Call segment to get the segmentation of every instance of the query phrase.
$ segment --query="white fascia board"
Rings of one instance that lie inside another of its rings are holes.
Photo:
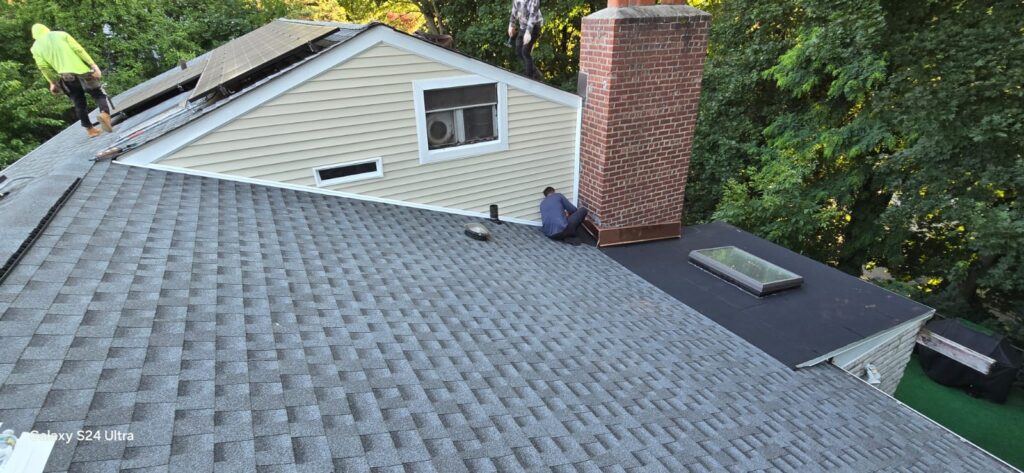
[[[529,79],[399,32],[383,26],[372,27],[339,45],[279,76],[241,95],[197,118],[191,122],[120,157],[118,161],[128,164],[146,164],[153,163],[177,151],[246,113],[344,62],[378,44],[387,44],[428,59],[498,82],[510,85],[533,95],[567,106],[582,109],[581,97]]]
[[[119,158],[118,161],[127,164],[148,164],[156,162],[214,131],[238,117],[279,96],[299,85],[325,72],[383,41],[387,32],[396,33],[386,27],[375,27],[368,30],[277,77],[246,92],[177,129],[166,134]]]
[[[484,77],[493,81],[505,83],[532,95],[566,106],[576,108],[582,108],[582,97],[519,75],[428,42],[387,28],[380,28],[387,34],[383,42],[392,46],[433,61],[480,76]]]
[[[125,161],[114,161],[114,163],[136,167],[196,176],[292,190],[340,197],[363,201],[379,203],[478,218],[489,219],[489,213],[477,212],[438,206],[364,195],[313,187],[231,175],[151,163],[145,164],[133,163]],[[504,217],[500,220],[506,222],[541,227],[541,222],[517,218]]]
[[[815,365],[841,355],[846,352],[854,350],[867,352],[859,349],[870,348],[881,344],[888,340],[893,335],[905,329],[910,326],[931,318],[935,313],[934,309],[922,315],[909,320],[891,328],[882,331],[816,358],[796,365],[796,368],[802,368]]]

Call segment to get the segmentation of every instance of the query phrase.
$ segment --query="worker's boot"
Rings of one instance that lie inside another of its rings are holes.
[[[92,138],[100,135],[101,131],[97,128],[93,127],[86,128],[86,132],[89,138]]]
[[[98,116],[99,121],[103,130],[108,133],[113,132],[113,130],[111,122],[111,118],[109,114],[105,112],[100,112]]]

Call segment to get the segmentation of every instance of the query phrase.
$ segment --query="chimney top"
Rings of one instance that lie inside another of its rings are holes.
[[[653,6],[656,4],[656,0],[608,0],[608,8],[617,8],[636,7]],[[687,5],[689,1],[685,0],[661,0],[660,5]]]

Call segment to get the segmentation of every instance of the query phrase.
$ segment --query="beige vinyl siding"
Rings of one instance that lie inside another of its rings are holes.
[[[490,204],[499,204],[503,216],[539,221],[538,206],[542,188],[551,185],[570,197],[573,193],[577,108],[554,103],[508,86],[508,150],[484,155],[420,165],[412,84],[416,80],[472,75],[381,43],[251,111],[163,159],[158,164],[291,184],[316,187],[312,168],[380,157],[383,162],[384,177],[331,186],[326,189],[423,204],[486,213]]]

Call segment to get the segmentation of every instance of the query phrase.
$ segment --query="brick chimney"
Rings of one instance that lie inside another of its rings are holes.
[[[586,228],[597,235],[600,246],[679,237],[684,193],[698,108],[710,15],[678,1],[664,0],[656,6],[653,0],[609,0],[609,7],[585,17],[582,24],[580,72],[580,94],[584,96],[581,148],[580,202],[592,211]]]

